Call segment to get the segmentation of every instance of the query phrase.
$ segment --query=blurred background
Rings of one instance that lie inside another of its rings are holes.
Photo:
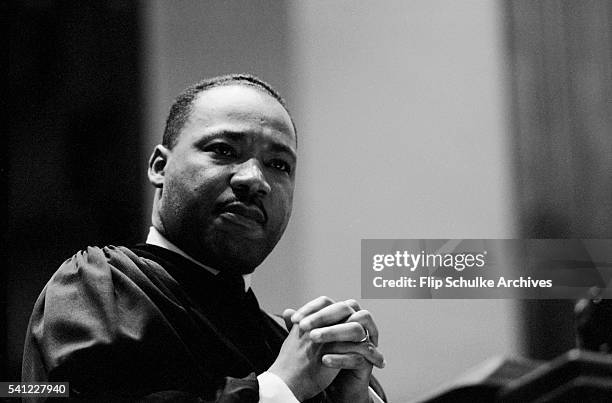
[[[145,175],[148,156],[161,137],[166,114],[174,97],[186,86],[205,77],[231,72],[250,72],[273,84],[287,99],[300,132],[299,163],[293,218],[281,243],[256,273],[254,287],[263,307],[272,313],[299,306],[320,294],[339,299],[360,296],[360,239],[371,238],[612,238],[612,2],[603,0],[567,1],[414,0],[408,1],[150,1],[102,0],[94,2],[26,0],[2,4],[9,28],[8,99],[8,147],[3,148],[3,201],[6,207],[0,292],[0,380],[19,380],[24,331],[35,300],[48,278],[66,258],[88,245],[127,245],[143,240],[148,229],[152,192]],[[455,300],[360,300],[376,317],[389,367],[376,372],[392,402],[411,399],[431,391],[492,356],[526,356],[548,360],[575,345],[571,301]]]

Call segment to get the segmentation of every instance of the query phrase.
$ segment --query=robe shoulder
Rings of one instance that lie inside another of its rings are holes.
[[[227,378],[215,370],[208,371],[206,365],[196,358],[193,351],[194,337],[201,330],[193,323],[189,300],[175,280],[157,263],[138,256],[126,247],[107,246],[102,248],[88,247],[65,261],[51,278],[36,301],[26,335],[22,372],[22,381],[69,381],[72,393],[82,397],[134,398],[151,395],[157,399],[165,396],[172,400],[179,394],[216,401],[219,395],[231,400],[238,392],[252,397],[240,401],[258,401],[258,387],[256,377],[243,380],[246,387],[236,388],[232,378]]]

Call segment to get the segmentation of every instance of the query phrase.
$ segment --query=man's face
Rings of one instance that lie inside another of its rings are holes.
[[[296,137],[289,114],[276,99],[258,89],[242,85],[229,85],[212,88],[203,92],[194,100],[191,113],[167,159],[165,167],[159,214],[164,233],[170,240],[195,258],[216,269],[244,273],[252,272],[272,250],[285,230],[291,213],[296,163]]]

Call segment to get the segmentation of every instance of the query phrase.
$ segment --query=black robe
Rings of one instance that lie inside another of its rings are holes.
[[[261,309],[252,291],[245,293],[232,282],[211,274],[178,254],[153,245],[140,245],[130,248],[109,246],[102,248],[90,247],[64,262],[45,287],[35,304],[26,337],[22,373],[22,381],[70,381],[71,398],[109,400],[130,400],[246,402],[258,402],[259,396],[256,375],[268,369],[277,356],[287,332]],[[326,401],[324,393],[312,401]]]

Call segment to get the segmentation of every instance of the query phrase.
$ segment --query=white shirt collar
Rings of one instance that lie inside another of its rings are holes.
[[[146,240],[146,243],[167,249],[180,255],[213,274],[216,275],[220,272],[219,271],[210,267],[209,267],[194,259],[179,248],[171,242],[155,228],[156,227],[151,226]],[[251,286],[252,274],[245,274],[243,276],[245,287],[245,293]]]

